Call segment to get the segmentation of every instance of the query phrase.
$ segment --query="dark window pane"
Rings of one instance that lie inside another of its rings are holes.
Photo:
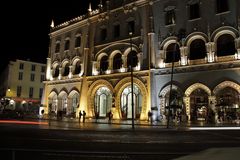
[[[235,46],[234,38],[230,35],[229,34],[225,34],[223,35],[222,35],[218,38],[217,43],[217,56],[223,56],[230,55],[234,55],[236,51]]]
[[[118,38],[120,35],[120,25],[114,25],[114,38]]]
[[[165,24],[168,25],[175,24],[175,11],[173,10],[168,10],[170,11],[166,11],[165,16]]]
[[[56,44],[55,53],[58,53],[60,50],[60,43],[58,43]]]
[[[135,32],[135,22],[133,21],[129,21],[128,24],[128,33],[132,32],[133,35]]]
[[[216,0],[216,12],[219,13],[225,12],[229,10],[228,5],[228,0]]]
[[[100,63],[100,69],[101,73],[102,71],[106,71],[108,68],[108,57],[107,56],[103,56]]]
[[[175,43],[173,43],[169,45],[166,50],[166,57],[165,62],[168,63],[172,62],[176,62],[180,60],[180,51],[179,46]]]
[[[132,62],[132,67],[136,67],[138,63],[138,59],[137,54],[135,51],[132,51],[132,52],[128,54],[127,59],[127,65],[129,69],[131,65],[131,60]]]
[[[65,48],[63,49],[68,50],[69,50],[70,44],[70,40],[66,40],[65,43]]]
[[[106,40],[107,36],[107,30],[108,29],[105,28],[101,29],[101,41],[102,41]]]
[[[191,60],[198,59],[202,59],[206,57],[206,50],[205,43],[204,41],[200,39],[197,39],[193,41],[192,42],[190,45],[190,55],[189,59]]]
[[[190,8],[190,15],[189,19],[193,19],[200,18],[200,14],[199,3],[194,3],[196,4],[191,4],[189,10]]]
[[[121,53],[120,55],[119,53],[115,55],[113,61],[113,69],[120,69],[122,66],[122,58]]]
[[[75,47],[80,47],[81,45],[81,37],[79,35],[77,38],[76,36],[75,43]]]

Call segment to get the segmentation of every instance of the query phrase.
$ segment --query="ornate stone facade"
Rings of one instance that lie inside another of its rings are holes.
[[[222,103],[222,90],[227,88],[232,97],[231,103],[239,107],[240,99],[239,91],[240,79],[240,46],[239,13],[236,6],[240,2],[233,0],[222,4],[218,1],[199,1],[159,0],[108,0],[103,4],[99,4],[97,9],[89,8],[87,15],[81,16],[52,28],[50,35],[50,47],[47,65],[47,80],[45,84],[45,102],[48,112],[55,101],[57,106],[52,112],[56,112],[65,107],[69,108],[76,107],[75,109],[67,109],[78,116],[78,110],[85,110],[88,117],[93,117],[100,112],[103,117],[111,110],[115,119],[129,119],[130,103],[131,103],[129,94],[134,93],[134,109],[136,113],[136,118],[147,120],[147,113],[151,108],[158,109],[156,113],[159,121],[167,113],[166,109],[167,101],[170,105],[173,100],[169,100],[170,84],[174,83],[172,89],[176,95],[175,100],[182,112],[191,120],[202,108],[196,108],[201,103],[210,113],[210,108],[215,108]],[[130,89],[131,83],[130,67],[133,67],[133,76],[134,90]],[[173,82],[170,82],[172,66],[173,64]],[[200,12],[193,12],[193,7],[198,7]],[[80,97],[74,99],[75,94]],[[177,111],[172,109],[173,115]],[[205,117],[196,117],[200,119]]]

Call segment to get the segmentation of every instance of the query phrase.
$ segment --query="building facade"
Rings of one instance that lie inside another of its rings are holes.
[[[1,97],[3,97],[10,100],[9,107],[12,109],[19,109],[18,107],[23,108],[21,109],[26,109],[26,107],[29,107],[36,104],[40,105],[44,87],[43,81],[45,80],[46,66],[46,64],[44,64],[28,61],[22,60],[18,60],[14,61],[10,61],[8,65],[4,71],[1,76],[2,85],[1,86]]]
[[[87,14],[63,23],[57,26],[53,26],[50,35],[50,42],[45,85],[45,94],[43,103],[46,107],[46,113],[57,113],[57,111],[64,111],[65,115],[78,115],[79,110],[85,110],[88,117],[93,117],[97,114],[104,119],[110,110],[113,114],[113,118],[122,120],[136,118],[134,119],[147,120],[148,110],[153,112],[154,120],[165,120],[169,114],[172,118],[184,114],[189,121],[207,120],[209,113],[217,117],[221,114],[231,114],[231,118],[237,117],[240,100],[240,28],[239,0],[230,1],[220,0],[186,0],[182,1],[176,0],[107,0],[104,4],[100,3],[98,8],[93,10],[90,4]],[[131,68],[133,68],[133,88],[131,84]]]

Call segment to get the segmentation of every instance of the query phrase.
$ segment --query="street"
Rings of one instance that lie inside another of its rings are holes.
[[[84,159],[90,160],[93,159],[132,159],[163,159],[165,160],[172,159],[191,154],[211,148],[232,147],[240,147],[240,130],[200,130],[178,129],[167,129],[162,127],[146,126],[139,125],[133,131],[129,125],[103,124],[88,123],[82,124],[74,123],[63,127],[63,123],[59,122],[51,122],[53,126],[41,124],[37,125],[23,124],[0,124],[1,131],[0,133],[1,139],[0,148],[1,154],[5,157],[4,159],[18,160],[23,159],[29,160],[34,158],[36,160],[55,159],[62,160],[73,159],[71,160]]]

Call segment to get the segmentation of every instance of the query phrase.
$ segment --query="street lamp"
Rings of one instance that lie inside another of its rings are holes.
[[[177,42],[176,42],[172,57],[172,61],[171,72],[170,87],[169,98],[168,108],[167,121],[167,128],[169,128],[170,113],[171,109],[170,111],[172,98],[172,93],[173,79],[174,64],[175,59],[175,55]]]
[[[132,129],[134,129],[134,106],[133,91],[133,60],[132,45],[132,32],[129,32],[130,40],[130,52],[131,56],[130,54],[131,58],[131,66],[130,64],[131,68],[130,66],[131,74],[131,96],[132,104],[131,102],[132,108]]]

